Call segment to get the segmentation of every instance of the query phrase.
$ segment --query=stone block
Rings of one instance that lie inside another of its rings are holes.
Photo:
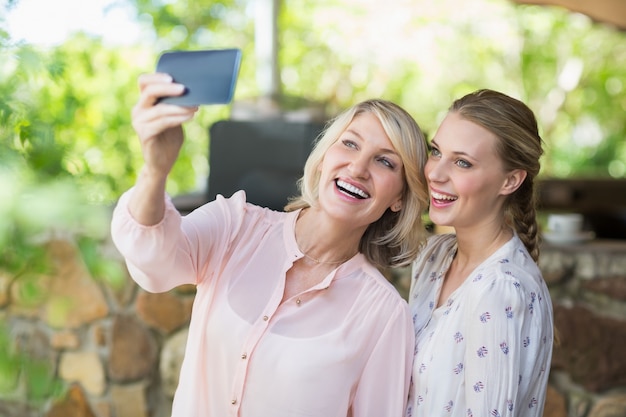
[[[143,383],[134,383],[136,384],[124,385],[112,385],[111,390],[112,407],[116,417],[148,417],[148,410],[145,392],[145,388]]]
[[[66,352],[62,354],[59,366],[59,376],[66,381],[80,383],[87,392],[93,395],[99,396],[104,393],[106,386],[106,381],[103,364],[96,352],[91,351],[80,351],[76,352]]]
[[[614,395],[610,395],[599,400],[592,408],[588,417],[626,417],[626,394],[616,394]]]
[[[554,388],[552,386],[548,386],[545,406],[544,409],[543,417],[568,417],[566,402],[566,400],[564,396]]]
[[[127,315],[118,315],[114,320],[112,331],[109,364],[108,371],[111,379],[118,382],[127,382],[139,380],[148,376],[156,366],[158,348],[156,340],[135,316]]]
[[[613,387],[626,385],[626,355],[624,355],[624,346],[626,346],[626,322],[598,315],[584,307],[577,305],[571,308],[555,305],[555,328],[559,334],[560,344],[554,348],[552,368],[564,370],[571,376],[572,380],[593,392],[599,392]]]
[[[46,413],[45,417],[97,417],[93,412],[84,393],[78,384],[72,384],[65,396],[60,400],[54,403],[50,410]]]
[[[180,371],[184,357],[188,333],[188,329],[184,329],[175,334],[166,341],[161,352],[160,369],[163,391],[169,398],[173,398],[178,384]]]

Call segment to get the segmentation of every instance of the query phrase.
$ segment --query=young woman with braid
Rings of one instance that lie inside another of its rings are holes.
[[[454,227],[454,234],[433,235],[413,263],[413,278],[409,297],[416,333],[416,347],[407,417],[479,417],[489,416],[540,417],[543,411],[553,344],[553,321],[550,295],[536,262],[539,254],[534,202],[534,181],[539,171],[542,143],[534,114],[525,104],[504,94],[489,90],[479,90],[455,101],[431,142],[431,151],[425,169],[430,195],[429,215],[434,224]]]

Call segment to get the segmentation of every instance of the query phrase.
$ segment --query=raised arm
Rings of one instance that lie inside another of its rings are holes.
[[[159,97],[181,95],[184,91],[184,86],[173,82],[171,77],[166,74],[153,73],[139,76],[140,97],[132,111],[132,123],[140,141],[144,161],[144,165],[139,174],[129,205],[129,210],[134,219],[141,224],[148,226],[157,224],[162,220],[165,208],[164,201],[164,196],[167,177],[177,158],[184,139],[181,125],[192,118],[197,111],[198,107],[185,107],[162,103],[157,103]]]

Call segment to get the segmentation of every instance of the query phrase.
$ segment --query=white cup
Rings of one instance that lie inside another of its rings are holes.
[[[584,219],[582,214],[576,213],[566,213],[564,214],[549,214],[547,222],[548,230],[553,233],[564,236],[573,236],[578,234],[582,231],[583,221]]]

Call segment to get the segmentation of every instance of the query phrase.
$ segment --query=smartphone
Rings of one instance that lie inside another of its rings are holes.
[[[176,82],[184,85],[186,89],[182,96],[164,97],[158,101],[184,106],[191,106],[217,104],[227,104],[231,102],[234,92],[241,60],[241,50],[237,48],[226,49],[183,51],[168,51],[160,54],[155,71],[170,74]]]

